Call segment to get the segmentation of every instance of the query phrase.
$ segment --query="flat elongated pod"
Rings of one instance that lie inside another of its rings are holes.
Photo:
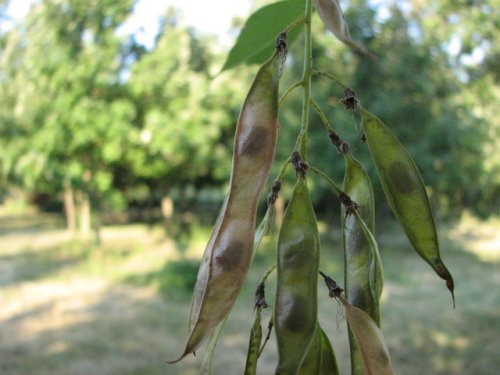
[[[279,234],[277,256],[277,290],[274,315],[279,358],[276,374],[296,374],[304,360],[315,331],[317,323],[317,284],[319,264],[319,236],[316,218],[309,195],[305,179],[303,177],[299,177],[286,210]]]
[[[329,339],[325,332],[321,328],[321,358],[320,375],[339,375],[339,371],[334,351]]]
[[[375,322],[380,325],[379,299],[382,291],[383,278],[381,262],[377,247],[365,233],[364,224],[369,231],[374,232],[374,198],[372,185],[366,171],[362,168],[361,164],[349,155],[344,154],[346,167],[343,185],[343,190],[358,206],[358,214],[365,223],[361,223],[355,215],[342,215],[343,225],[343,236],[345,268],[345,294],[348,302],[368,313]],[[361,354],[351,331],[349,329],[349,341],[351,353],[351,374],[362,375],[364,371]]]
[[[183,353],[177,361],[196,350],[202,342],[228,313],[232,307],[239,293],[252,259],[257,204],[263,188],[267,180],[275,152],[278,128],[278,86],[281,60],[276,52],[259,70],[247,96],[240,114],[235,134],[230,189],[220,211],[216,224],[204,253],[198,273],[191,308],[188,340]]]
[[[362,310],[349,304],[343,297],[341,300],[345,309],[347,321],[353,333],[362,354],[364,368],[366,375],[393,375],[391,362],[386,344],[384,338],[380,329],[370,316]]]
[[[258,357],[262,340],[261,314],[260,308],[257,308],[254,323],[251,329],[248,349],[244,375],[256,375]]]
[[[321,343],[322,345],[321,329],[317,323],[317,325],[313,337],[309,345],[309,347],[300,367],[296,375],[301,375],[320,374],[321,364]]]
[[[434,220],[430,204],[421,176],[415,163],[405,148],[386,126],[376,117],[361,107],[362,125],[373,161],[380,179],[386,199],[396,218],[403,228],[409,240],[418,254],[432,267],[438,276],[445,280],[447,286],[453,296],[454,284],[452,276],[444,264],[440,256],[438,241]]]

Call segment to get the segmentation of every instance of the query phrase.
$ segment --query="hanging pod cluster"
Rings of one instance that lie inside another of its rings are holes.
[[[273,55],[259,70],[246,98],[240,114],[235,133],[230,188],[220,211],[212,234],[204,253],[198,273],[192,301],[189,323],[189,335],[184,351],[177,361],[196,350],[202,342],[227,315],[231,309],[241,289],[252,259],[257,205],[264,186],[267,180],[274,157],[278,130],[278,96],[279,80],[283,62],[281,51],[277,49]]]
[[[284,92],[282,99],[278,101],[279,82],[287,49],[287,31],[278,35],[273,56],[261,66],[242,107],[235,134],[230,189],[224,201],[200,265],[191,306],[188,338],[183,352],[176,362],[197,349],[206,338],[210,338],[201,373],[210,375],[213,355],[218,337],[243,284],[255,250],[269,230],[273,214],[273,206],[280,190],[283,176],[289,163],[295,167],[296,181],[279,230],[276,249],[276,264],[266,274],[257,288],[254,321],[251,326],[244,375],[256,375],[258,360],[274,327],[278,356],[275,375],[338,375],[339,371],[331,342],[318,321],[318,277],[323,276],[329,296],[336,299],[346,318],[351,356],[351,374],[356,375],[392,375],[391,359],[382,334],[380,304],[383,286],[382,262],[375,236],[375,208],[372,184],[364,168],[350,153],[349,145],[334,132],[327,117],[311,96],[311,75],[330,78],[344,89],[344,98],[340,100],[347,110],[360,115],[363,138],[367,145],[390,207],[416,251],[445,282],[453,297],[454,285],[453,278],[441,259],[432,211],[419,171],[405,148],[381,121],[360,105],[355,93],[330,74],[312,70],[311,28],[312,0],[306,0],[306,14],[290,24],[286,31],[303,22],[306,26],[306,54],[303,79]],[[320,270],[320,239],[316,215],[311,200],[307,183],[310,171],[316,173],[332,187],[343,206],[341,213],[344,262],[345,291],[332,279]],[[293,150],[273,184],[267,200],[268,210],[257,230],[255,224],[257,206],[274,158],[278,129],[278,106],[293,89],[300,86],[304,89],[302,125]],[[330,139],[344,159],[346,172],[341,187],[327,175],[307,162],[307,138],[310,104],[316,109]],[[348,27],[337,0],[314,0],[315,7],[326,26],[341,41],[359,52],[370,54],[365,48],[351,40]],[[268,307],[264,297],[264,282],[276,267],[276,291],[267,335],[263,341],[262,310]],[[303,0],[283,0],[296,3]],[[277,9],[270,5],[265,9]]]

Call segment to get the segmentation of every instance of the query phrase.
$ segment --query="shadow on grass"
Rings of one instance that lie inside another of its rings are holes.
[[[168,299],[172,298],[183,299],[190,296],[195,285],[199,264],[199,260],[182,259],[180,260],[170,260],[164,263],[163,267],[159,270],[138,275],[136,274],[125,277],[123,281],[130,284],[140,286],[152,285],[156,286],[163,298]]]
[[[180,339],[184,337],[187,322],[183,313],[184,307],[174,303],[167,303],[157,298],[151,298],[150,293],[128,287],[113,287],[104,291],[91,301],[81,301],[81,295],[70,298],[73,305],[59,301],[41,304],[0,322],[0,336],[9,339],[0,340],[0,374],[5,375],[37,375],[60,374],[83,375],[89,374],[110,375],[131,375],[136,374],[161,375],[194,375],[198,373],[199,364],[197,358],[191,357],[176,366],[170,366],[165,363],[167,356],[176,356],[180,350]]]
[[[49,246],[45,248],[38,248],[34,251],[32,247],[19,251],[14,254],[0,255],[0,288],[10,286],[18,283],[39,280],[52,274],[59,272],[68,267],[74,266],[83,260],[87,255],[81,250],[76,250],[77,245],[72,243],[62,243],[55,246]]]
[[[18,233],[26,234],[29,233],[35,233],[55,229],[64,228],[64,221],[60,215],[48,214],[26,214],[24,215],[9,215],[0,217],[0,236],[10,235]]]

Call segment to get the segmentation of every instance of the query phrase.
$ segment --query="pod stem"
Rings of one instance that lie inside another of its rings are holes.
[[[305,22],[305,17],[303,16],[301,16],[290,23],[283,31],[285,33],[287,33],[294,29],[297,26]]]
[[[319,116],[327,132],[331,133],[334,132],[333,128],[327,118],[325,114],[322,110],[317,102],[312,98],[310,98],[310,100],[311,104]]]
[[[300,141],[298,143],[299,151],[303,160],[307,162],[307,135],[309,123],[309,116],[311,92],[312,62],[312,42],[311,19],[313,3],[313,0],[306,0],[304,20],[305,28],[304,62],[303,79],[302,77],[303,87],[303,104],[302,113],[301,130],[299,136]]]
[[[282,165],[279,172],[277,178],[276,176],[275,181],[281,181],[285,172],[289,165],[291,161],[291,157],[289,156]]]
[[[340,87],[345,90],[348,87],[345,85],[331,74],[323,71],[317,70],[313,70],[312,73],[312,75],[317,76],[322,76],[327,78],[331,80]]]
[[[276,269],[276,265],[272,265],[274,266],[271,266],[261,280],[261,283],[265,283],[265,282],[272,272]]]
[[[281,106],[284,101],[293,90],[298,87],[303,85],[303,81],[298,81],[287,89],[283,94],[279,100],[279,106]]]
[[[313,166],[309,166],[311,171],[317,174],[323,178],[335,191],[340,198],[341,194],[345,194],[338,184],[337,184],[328,176],[325,173]]]

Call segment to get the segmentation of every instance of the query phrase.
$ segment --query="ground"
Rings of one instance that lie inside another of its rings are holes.
[[[165,360],[176,358],[181,352],[186,333],[191,289],[196,273],[197,265],[211,228],[194,225],[187,231],[174,230],[169,238],[160,225],[129,225],[104,228],[102,245],[95,247],[75,239],[63,229],[60,218],[48,215],[4,215],[0,216],[0,374],[5,375],[55,375],[198,374],[204,350],[174,365],[166,365]],[[396,373],[408,375],[418,374],[489,375],[497,374],[500,367],[498,352],[500,332],[500,224],[498,220],[483,222],[468,217],[454,224],[440,225],[443,258],[455,277],[457,306],[454,310],[443,281],[437,278],[429,267],[416,256],[399,228],[393,223],[381,226],[377,235],[385,273],[385,286],[382,298],[382,326]],[[214,360],[214,374],[242,374],[252,317],[253,293],[259,279],[273,262],[273,239],[268,239],[256,257],[247,282],[224,330]],[[332,341],[342,373],[349,374],[349,354],[345,331],[345,320],[337,302],[328,298],[324,285],[319,285],[320,300],[320,322]],[[342,261],[339,232],[322,223],[322,269],[338,280],[342,280]],[[276,356],[275,342],[271,339],[260,361],[259,374],[273,374]],[[272,305],[274,282],[272,276],[267,286],[268,302]],[[266,311],[263,319],[265,328],[271,313]]]

